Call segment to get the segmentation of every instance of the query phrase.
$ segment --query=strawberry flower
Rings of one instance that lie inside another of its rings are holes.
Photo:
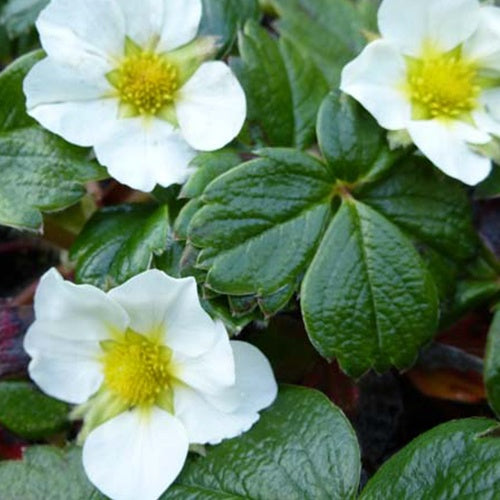
[[[83,445],[83,465],[90,480],[106,495],[116,500],[157,499],[175,479],[183,467],[190,444],[214,444],[247,431],[259,418],[258,412],[272,403],[277,395],[277,385],[268,361],[258,349],[245,342],[230,341],[222,323],[213,321],[201,307],[194,278],[174,279],[157,270],[146,271],[107,293],[88,285],[76,285],[65,280],[53,268],[43,276],[35,296],[35,321],[27,332],[24,345],[31,358],[29,375],[48,395],[78,405],[72,415],[85,420],[79,438]]]

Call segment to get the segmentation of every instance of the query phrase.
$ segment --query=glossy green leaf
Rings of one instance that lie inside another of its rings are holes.
[[[49,212],[60,210],[76,203],[85,195],[86,191],[83,184],[88,181],[107,177],[104,169],[88,159],[88,151],[68,144],[60,138],[43,130],[25,113],[25,100],[22,90],[22,82],[29,69],[44,55],[40,52],[35,52],[19,59],[4,71],[0,76],[0,224],[31,230],[40,230],[42,225],[41,211]]]
[[[317,126],[317,134],[320,149],[329,166],[338,178],[348,182],[356,181],[361,177],[369,176],[376,177],[387,170],[396,160],[396,153],[390,152],[386,139],[386,133],[376,122],[356,101],[344,94],[333,92],[324,99],[319,112]]]
[[[61,430],[67,425],[69,408],[66,404],[51,398],[43,394],[27,382],[4,381],[0,383],[0,425],[22,437],[30,439],[39,439],[55,433]]]
[[[261,151],[262,157],[233,169],[217,179],[208,186],[202,198],[207,204],[193,217],[189,232],[191,243],[203,248],[198,259],[198,265],[209,270],[205,284],[217,292],[232,295],[246,295],[256,293],[261,296],[271,294],[288,284],[295,284],[299,275],[303,272],[311,259],[331,212],[330,205],[332,182],[326,167],[308,155],[295,151],[277,149]]]
[[[204,285],[219,294],[243,296],[256,300],[265,315],[271,316],[287,305],[306,273],[301,292],[302,310],[310,337],[318,351],[327,358],[338,357],[343,369],[351,375],[358,376],[373,367],[382,371],[393,365],[401,369],[410,366],[418,354],[419,348],[432,338],[437,326],[438,308],[437,290],[428,270],[411,242],[395,224],[369,206],[347,195],[340,212],[332,217],[339,203],[339,188],[328,167],[309,156],[294,150],[280,149],[262,150],[260,158],[234,168],[209,184],[201,199],[205,205],[192,216],[187,232],[190,243],[201,250],[194,265],[206,273]],[[394,196],[394,211],[412,209],[398,206],[398,197]],[[436,234],[439,228],[435,220]],[[444,224],[445,240],[447,228]]]
[[[352,2],[345,0],[270,0],[271,5],[275,8],[280,18],[277,24],[278,30],[282,36],[297,43],[302,49],[306,58],[310,58],[325,76],[332,89],[337,87],[340,80],[340,73],[345,64],[355,57],[361,50],[366,42],[362,34],[363,24],[361,17],[354,7]]]
[[[248,102],[248,119],[252,133],[256,141],[263,144],[275,146],[296,146],[304,149],[313,142],[316,116],[320,104],[328,89],[326,82],[311,60],[304,56],[292,42],[282,40],[278,42],[263,28],[252,22],[248,22],[239,38],[239,48],[241,59],[234,59],[230,62],[245,90]]]
[[[446,256],[459,260],[470,259],[478,251],[478,240],[472,221],[472,208],[465,189],[462,184],[442,174],[425,160],[417,158],[407,158],[397,165],[388,177],[374,184],[362,187],[354,194],[359,198],[382,214],[416,239],[428,245]]]
[[[34,446],[25,450],[23,461],[16,461],[0,462],[0,495],[3,500],[102,500],[106,498],[97,491],[87,479],[83,469],[80,449],[75,447],[64,450],[49,446]]]
[[[201,153],[191,162],[191,166],[196,169],[182,188],[181,193],[181,197],[191,198],[195,198],[199,197],[210,182],[227,171],[241,163],[240,155],[235,151],[228,149],[213,152]]]
[[[389,499],[408,500],[439,500],[460,499],[475,500],[496,499],[500,490],[500,440],[496,431],[499,424],[492,420],[478,418],[453,421],[443,424],[420,436],[385,463],[367,484],[361,495],[360,500],[385,500]]]
[[[500,416],[500,307],[497,306],[497,309],[492,322],[488,335],[485,356],[484,377],[487,394],[490,405],[498,416]]]
[[[158,255],[164,252],[170,244],[172,238],[169,223],[167,206],[161,206],[136,204],[124,205],[106,208],[95,214],[87,224],[73,245],[70,254],[70,258],[76,261],[76,282],[87,283],[106,289],[120,284],[137,274],[149,268],[154,255]]]
[[[411,244],[397,228],[381,215],[362,203],[350,199],[344,201],[329,227],[303,282],[301,296],[301,304],[306,327],[312,342],[323,356],[330,358],[337,357],[342,368],[351,376],[359,376],[373,367],[381,372],[393,365],[401,369],[410,366],[417,356],[419,347],[432,338],[437,325],[438,302],[435,285],[427,269]]]
[[[40,12],[49,2],[49,0],[8,0],[5,5],[0,11],[0,23],[4,24],[10,38],[16,38],[34,27],[34,24]]]
[[[203,4],[203,14],[199,32],[200,35],[216,36],[220,47],[219,52],[220,56],[227,54],[230,50],[236,40],[238,31],[245,23],[249,19],[259,20],[260,14],[258,0],[202,0]]]
[[[194,457],[189,460],[182,474],[161,500],[183,499],[224,500],[240,498],[252,500],[290,499],[311,500],[348,500],[356,497],[360,472],[360,457],[355,433],[345,416],[321,393],[308,389],[288,386],[282,388],[275,404],[268,410],[262,413],[261,419],[252,429],[240,437],[225,442],[215,447],[208,448],[206,457]]]

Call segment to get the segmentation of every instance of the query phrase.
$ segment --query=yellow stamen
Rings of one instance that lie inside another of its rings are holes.
[[[130,330],[117,340],[112,340],[100,343],[104,353],[102,358],[105,380],[105,384],[109,390],[117,395],[129,406],[151,406],[159,399],[165,396],[164,393],[170,388],[171,374],[170,360],[172,352],[164,346]]]
[[[418,60],[408,60],[408,91],[417,115],[421,118],[457,118],[468,114],[477,107],[480,88],[477,84],[478,73],[476,68],[471,62],[467,61],[456,50],[452,52],[438,55],[430,55]]]
[[[144,115],[156,115],[166,106],[173,102],[179,86],[179,70],[163,56],[152,52],[140,50],[126,56],[118,69],[108,74],[108,79],[117,90],[122,104],[129,105],[138,113]]]

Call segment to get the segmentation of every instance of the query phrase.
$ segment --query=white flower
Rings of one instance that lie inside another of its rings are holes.
[[[31,357],[29,372],[34,381],[49,395],[79,406],[74,413],[85,418],[82,431],[84,468],[91,481],[104,493],[116,500],[155,500],[172,483],[183,467],[190,443],[215,444],[224,439],[234,437],[249,429],[259,418],[258,412],[272,403],[277,395],[277,386],[269,363],[258,349],[245,342],[230,341],[222,323],[213,321],[200,305],[194,278],[174,279],[157,270],[146,271],[107,293],[88,285],[77,285],[63,280],[56,270],[51,270],[42,278],[35,297],[35,321],[27,333],[24,346]]]
[[[374,116],[382,127],[391,130],[407,130],[416,146],[443,172],[472,186],[487,177],[491,169],[491,160],[476,153],[470,145],[484,145],[500,134],[500,9],[492,6],[481,6],[478,0],[384,0],[379,10],[378,21],[382,38],[369,44],[359,56],[345,67],[342,74],[341,89],[355,98]]]
[[[188,166],[198,150],[209,151],[220,149],[236,137],[242,127],[246,114],[246,99],[241,86],[227,65],[220,61],[202,62],[213,54],[215,46],[214,38],[195,38],[201,20],[202,0],[52,0],[36,22],[42,45],[48,57],[34,66],[24,82],[28,113],[49,130],[80,146],[93,146],[98,159],[118,181],[143,191],[151,191],[157,183],[163,186],[184,182],[189,174]]]

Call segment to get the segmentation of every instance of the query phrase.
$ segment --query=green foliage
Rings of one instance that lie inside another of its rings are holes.
[[[248,119],[252,134],[257,142],[274,146],[296,146],[303,149],[314,141],[314,130],[317,110],[328,89],[326,82],[311,60],[303,55],[291,41],[285,40],[276,41],[261,27],[254,22],[248,22],[239,38],[239,49],[241,58],[232,60],[231,64],[245,90],[248,102]]]
[[[304,279],[301,304],[304,318],[311,340],[321,354],[328,358],[337,357],[342,368],[352,376],[360,376],[372,366],[381,372],[393,365],[401,369],[410,366],[416,358],[419,347],[431,339],[437,325],[437,298],[434,284],[430,275],[411,244],[397,228],[377,212],[362,203],[352,200],[345,200],[332,222]]]
[[[380,128],[372,117],[355,101],[346,95],[335,92],[327,96],[322,103],[318,116],[317,131],[319,146],[327,164],[332,170],[335,176],[344,181],[353,182],[365,177],[376,178],[386,171],[394,163],[397,154],[390,152],[385,136],[385,132]]]
[[[340,78],[340,73],[343,66],[357,55],[361,50],[365,42],[362,32],[364,27],[362,17],[349,0],[270,0],[269,2],[277,12],[280,18],[277,24],[278,30],[281,35],[297,44],[314,62],[330,84],[331,89],[337,88]]]
[[[208,447],[206,457],[190,456],[182,473],[172,487],[163,495],[161,499],[224,499],[242,497],[250,499],[277,498],[296,498],[316,500],[351,499],[356,495],[360,473],[360,454],[355,434],[344,414],[322,394],[309,389],[286,386],[281,389],[277,400],[270,409],[263,412],[258,423],[241,437],[226,441],[215,447]],[[99,499],[103,498],[86,479],[81,464],[81,451],[75,447],[64,451],[46,446],[39,446],[28,449],[22,462],[0,462],[0,483],[2,487],[2,500],[75,499]]]
[[[222,56],[228,53],[233,46],[236,40],[238,31],[248,19],[258,20],[260,16],[259,6],[257,0],[203,0],[203,15],[199,32],[200,35],[206,35],[217,36],[220,46],[219,55]]]
[[[43,394],[27,382],[0,382],[0,424],[12,432],[22,437],[30,439],[39,439],[55,433],[61,430],[66,426],[69,409],[66,404],[51,398]]]
[[[88,481],[85,475],[81,461],[81,453],[79,448],[72,447],[65,451],[49,446],[35,446],[26,450],[23,461],[0,462],[0,473],[1,495],[2,500],[57,500],[61,499],[68,500],[102,500],[106,499]]]
[[[31,67],[44,56],[41,52],[35,52],[19,59],[0,75],[0,224],[31,230],[42,230],[42,211],[50,212],[60,210],[76,203],[86,194],[83,184],[87,181],[106,177],[104,169],[88,159],[88,151],[68,144],[61,139],[43,130],[25,113],[25,100],[22,90],[23,79]]]
[[[500,442],[498,438],[495,421],[480,418],[455,421],[443,424],[419,437],[385,463],[367,484],[361,495],[360,500],[384,500],[388,499],[409,500],[440,499],[457,499],[480,500],[497,498],[500,485]]]
[[[164,252],[172,241],[171,231],[168,216],[168,206],[163,206],[136,204],[123,204],[118,206],[103,209],[95,214],[86,225],[71,249],[70,258],[76,261],[76,281],[95,285],[105,289],[118,285],[137,274],[148,269],[152,261],[153,255],[158,255]]]
[[[498,416],[500,416],[500,307],[497,307],[495,315],[489,331],[485,355],[484,378],[485,384],[490,405]]]
[[[328,171],[321,163],[309,156],[292,150],[276,149],[260,151],[261,157],[234,169],[212,182],[204,192],[203,200],[208,204],[196,214],[191,223],[189,235],[193,244],[203,248],[198,258],[198,266],[209,270],[205,284],[217,292],[233,295],[257,294],[261,296],[277,292],[282,286],[295,284],[299,275],[303,273],[314,252],[331,212],[329,196],[333,186]]]
[[[219,446],[208,449],[206,457],[191,458],[181,475],[161,500],[181,499],[186,500],[203,499],[219,500],[232,498],[261,499],[346,500],[355,498],[358,486],[360,470],[359,450],[355,434],[342,412],[331,404],[325,396],[312,390],[290,386],[281,389],[279,397],[270,410],[264,412],[256,425],[241,437],[224,442]]]
[[[15,38],[20,36],[31,30],[41,10],[48,4],[49,0],[8,0],[4,7],[0,11],[0,23],[4,24],[10,38]]]
[[[427,245],[445,256],[459,261],[473,258],[478,250],[478,239],[473,226],[471,206],[462,184],[445,176],[423,159],[413,158],[405,160],[385,178],[373,184],[363,186],[356,192],[360,198],[401,228],[414,239]]]

